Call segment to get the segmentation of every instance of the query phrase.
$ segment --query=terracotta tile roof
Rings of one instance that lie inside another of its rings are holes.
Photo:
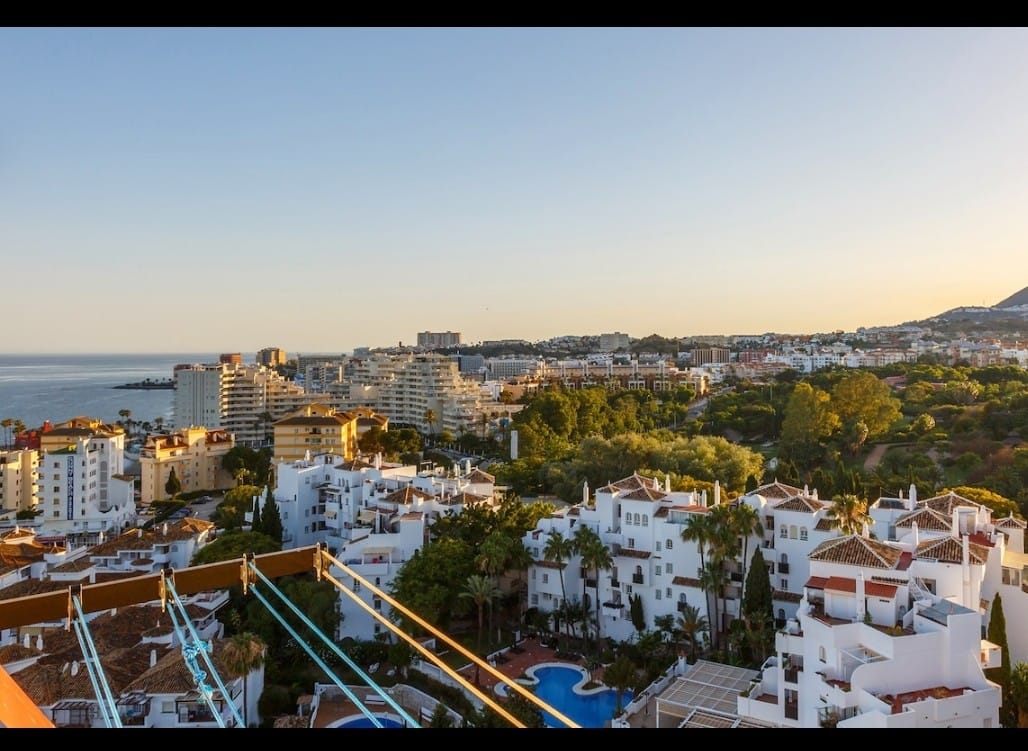
[[[655,519],[668,517],[669,513],[669,508],[666,506],[661,506],[654,509],[652,513],[654,518]]]
[[[495,477],[475,467],[465,478],[469,482],[478,484],[483,483],[495,483]]]
[[[15,583],[7,587],[0,589],[0,599],[13,599],[27,596],[50,593],[56,591],[66,590],[73,582],[35,579],[27,579]]]
[[[277,421],[273,424],[276,428],[281,427],[297,426],[306,427],[339,427],[344,426],[356,419],[351,416],[337,413],[338,414],[319,416],[321,415],[287,417]]]
[[[615,552],[615,556],[639,559],[647,559],[651,557],[652,552],[648,550],[640,550],[623,547],[621,547]]]
[[[916,521],[919,530],[946,532],[952,528],[952,519],[944,514],[929,507],[921,507],[897,519],[895,527],[900,528],[911,528]]]
[[[803,494],[802,488],[793,487],[777,481],[758,487],[746,495],[760,495],[767,499],[784,499]]]
[[[963,546],[961,541],[952,537],[941,538],[924,540],[917,545],[917,558],[933,558],[941,562],[960,564],[963,559]],[[984,565],[988,557],[988,551],[986,547],[979,544],[969,542],[969,560],[972,565]]]
[[[159,652],[157,663],[145,671],[125,687],[123,691],[140,691],[150,694],[183,694],[196,690],[196,682],[184,659],[180,647],[165,651],[163,655]],[[227,640],[223,639],[213,640],[212,649],[208,654],[218,674],[227,686],[232,679],[221,658]]]
[[[832,538],[821,543],[809,554],[809,560],[841,563],[851,565],[874,568],[891,569],[895,568],[903,551],[896,547],[858,535],[848,535],[848,536]]]
[[[83,572],[95,567],[96,563],[87,556],[83,556],[71,561],[67,561],[57,566],[52,567],[48,570],[52,573],[66,573]]]
[[[0,567],[19,567],[42,561],[45,553],[61,550],[52,545],[44,545],[39,543],[34,536],[19,536],[7,535],[0,543]]]
[[[782,590],[774,590],[771,598],[775,601],[798,603],[802,598],[802,594],[790,592]]]
[[[358,458],[352,460],[347,462],[341,462],[334,465],[334,469],[340,469],[350,471],[358,471],[362,469],[373,469],[374,465],[362,460]]]
[[[1007,528],[1009,527],[1021,529],[1025,529],[1028,524],[1024,521],[1016,518],[1010,515],[996,521],[995,524],[998,528]]]
[[[190,517],[183,519],[167,522],[167,533],[164,532],[165,523],[155,525],[153,529],[147,530],[140,528],[130,530],[114,538],[105,541],[88,550],[90,556],[113,556],[124,550],[148,550],[157,545],[187,540],[194,537],[198,532],[206,531],[214,526],[211,522]]]
[[[0,646],[0,665],[8,664],[38,655],[39,651],[35,649],[35,639],[30,640],[31,646],[27,648],[21,643],[12,643],[4,646]]]
[[[818,518],[814,527],[815,530],[821,532],[830,532],[836,529],[833,525],[832,520],[827,517]]]
[[[827,579],[822,589],[851,593],[856,593],[857,582],[855,578],[832,576]],[[897,586],[870,581],[865,581],[864,586],[864,591],[866,596],[873,596],[887,598],[891,598],[895,596],[897,591]]]
[[[453,497],[453,502],[466,505],[481,503],[491,501],[490,497],[462,491]]]
[[[796,511],[810,513],[814,513],[831,504],[821,500],[801,495],[797,495],[783,500],[774,504],[773,508],[777,511]]]
[[[643,487],[627,493],[621,497],[622,499],[633,500],[646,500],[654,501],[664,499],[667,494],[658,489]]]
[[[419,500],[431,500],[435,497],[410,485],[407,485],[386,495],[382,500],[391,503],[412,504]]]
[[[409,511],[397,517],[398,520],[414,521],[423,519],[425,517],[425,513],[421,511]]]
[[[567,564],[566,560],[563,564],[559,564],[555,561],[544,559],[538,559],[534,561],[534,565],[544,568],[559,569],[563,569]]]
[[[804,585],[804,586],[809,588],[823,590],[826,586],[829,580],[829,577],[814,576],[810,576]]]
[[[977,509],[983,508],[982,506],[970,500],[951,491],[947,493],[929,498],[923,501],[919,501],[919,505],[923,505],[946,514],[951,515],[954,508],[963,507],[971,507]]]
[[[630,491],[648,487],[655,489],[660,489],[660,481],[634,473],[630,476],[598,488],[598,491],[609,493],[614,493],[620,491]]]

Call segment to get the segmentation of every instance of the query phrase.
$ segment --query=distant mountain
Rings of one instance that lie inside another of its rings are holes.
[[[993,306],[995,308],[999,308],[1003,309],[1008,308],[1024,306],[1028,306],[1028,287],[1025,288]]]
[[[947,334],[957,336],[975,335],[980,336],[1022,336],[1028,333],[1028,286],[994,306],[967,306],[957,307],[926,319],[908,323],[914,325],[929,326],[938,334]]]

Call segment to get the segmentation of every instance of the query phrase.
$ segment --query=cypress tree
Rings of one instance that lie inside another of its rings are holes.
[[[1001,648],[1001,667],[987,669],[985,673],[987,678],[999,685],[1001,693],[1001,706],[999,712],[999,720],[1003,727],[1017,727],[1017,709],[1010,692],[1011,678],[1011,668],[1001,596],[998,592],[993,601],[987,633],[987,639]]]
[[[747,641],[752,652],[761,654],[750,654],[752,659],[762,662],[765,656],[772,651],[774,634],[773,593],[769,572],[759,547],[754,550],[747,573],[742,613],[748,634]]]
[[[281,517],[270,486],[268,486],[264,506],[262,512],[261,532],[269,537],[277,543],[281,543],[283,532]]]
[[[256,495],[253,500],[251,531],[256,532],[263,532],[263,525],[261,517],[260,500]]]

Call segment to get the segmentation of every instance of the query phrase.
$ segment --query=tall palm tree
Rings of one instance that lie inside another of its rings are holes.
[[[867,510],[867,502],[862,500],[853,494],[847,493],[834,496],[826,514],[830,526],[839,530],[840,534],[845,535],[860,534],[865,523],[869,524],[873,521]]]
[[[233,635],[224,645],[221,656],[222,662],[233,677],[243,679],[243,710],[242,714],[244,727],[248,727],[247,716],[247,692],[248,676],[265,662],[266,646],[260,638],[251,632],[244,632]]]
[[[558,529],[551,529],[547,537],[543,550],[544,559],[557,564],[559,572],[562,596],[561,605],[565,603],[567,599],[564,574],[565,563],[575,554],[574,540],[565,537]],[[567,622],[565,618],[565,626],[567,629]]]
[[[741,500],[729,507],[729,524],[734,534],[738,535],[742,541],[742,583],[740,587],[740,603],[743,599],[749,560],[748,553],[748,545],[750,537],[754,535],[761,537],[765,532],[758,512],[750,505]]]
[[[498,596],[499,591],[491,577],[475,574],[471,574],[465,582],[464,590],[458,596],[471,600],[477,608],[478,627],[477,650],[481,656],[482,650],[482,637],[484,622],[484,613],[487,606],[491,606],[492,601]],[[476,661],[476,685],[479,679],[479,669]]]
[[[475,560],[476,567],[485,575],[496,580],[506,571],[508,552],[510,546],[511,538],[499,530],[493,530],[479,546],[479,553]],[[493,610],[490,605],[489,612],[489,634],[492,635],[493,623]]]
[[[700,634],[709,633],[710,628],[708,618],[700,613],[699,607],[686,603],[678,615],[676,626],[689,642],[691,657],[690,663],[694,664],[697,656],[697,646]]]
[[[731,508],[726,504],[719,504],[710,510],[711,531],[708,540],[708,552],[709,582],[713,588],[715,608],[714,613],[714,636],[719,646],[722,621],[721,614],[724,610],[724,598],[728,576],[725,565],[727,561],[734,561],[739,552],[739,539],[731,528],[729,516]]]
[[[624,692],[633,688],[638,680],[638,670],[630,658],[622,653],[604,670],[603,682],[616,691],[616,706],[614,712],[614,717],[619,716],[623,711],[622,701]]]
[[[434,425],[438,416],[434,409],[429,408],[425,410],[424,417],[428,427],[427,431],[429,435],[434,435]]]
[[[596,596],[595,600],[596,634],[596,656],[598,661],[601,654],[601,631],[600,570],[609,571],[613,566],[613,558],[608,547],[592,529],[582,526],[576,530],[575,542],[582,557],[582,566],[593,571]]]
[[[707,574],[708,568],[706,552],[708,546],[712,540],[714,532],[713,520],[709,512],[689,514],[683,528],[680,533],[681,539],[685,542],[695,544],[699,552],[700,560],[699,578],[705,597],[706,611],[708,619],[712,619],[713,608],[710,603],[711,590],[706,584],[714,579]]]

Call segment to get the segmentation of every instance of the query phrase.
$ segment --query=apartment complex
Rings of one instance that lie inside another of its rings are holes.
[[[316,454],[332,454],[342,459],[352,459],[357,452],[358,426],[358,415],[347,412],[342,412],[320,403],[313,403],[289,414],[274,423],[274,449],[273,462],[288,462]]]
[[[21,450],[0,451],[0,516],[10,513],[32,509],[35,505],[37,489],[36,481],[40,455],[38,451],[33,449],[19,449]]]
[[[460,513],[469,505],[494,503],[494,477],[477,469],[446,475],[440,471],[418,472],[414,466],[384,463],[380,456],[341,461],[337,455],[323,454],[292,462],[280,462],[276,468],[277,483],[273,494],[283,524],[283,549],[324,543],[337,552],[336,559],[386,592],[401,566],[425,545],[430,525],[444,513]],[[342,618],[337,636],[369,639],[384,629],[380,622],[348,596],[341,594],[339,599]],[[369,591],[358,587],[355,591],[364,603],[378,612],[383,612],[383,603]]]
[[[274,421],[314,401],[316,395],[310,395],[300,386],[286,379],[273,369],[260,365],[252,365],[217,363],[178,366],[174,372],[176,385],[174,424],[177,429],[195,427],[218,428],[233,434],[237,444],[251,446],[264,445],[271,442]]]
[[[600,334],[599,339],[599,350],[602,352],[613,352],[619,350],[627,350],[630,346],[630,338],[628,334],[617,332],[609,333]]]
[[[346,367],[343,382],[330,385],[331,404],[347,412],[363,405],[388,418],[390,422],[411,426],[424,433],[439,433],[445,430],[457,435],[463,432],[473,432],[479,427],[482,408],[480,387],[477,381],[465,379],[460,375],[457,363],[445,356],[432,354],[376,355],[366,358],[352,358]]]
[[[52,430],[42,434],[37,484],[37,508],[43,512],[37,518],[37,523],[51,534],[76,535],[87,537],[122,529],[135,522],[134,478],[124,473],[124,447],[125,435],[123,429],[88,418],[80,417],[58,425]]]
[[[417,333],[417,347],[427,349],[447,348],[457,346],[461,344],[461,334],[458,332],[434,332],[426,331]]]
[[[231,474],[221,466],[223,458],[235,445],[234,436],[226,431],[201,427],[189,427],[164,435],[149,435],[140,452],[140,502],[146,504],[169,497],[165,489],[173,469],[184,493],[201,490],[229,489],[236,483]]]

